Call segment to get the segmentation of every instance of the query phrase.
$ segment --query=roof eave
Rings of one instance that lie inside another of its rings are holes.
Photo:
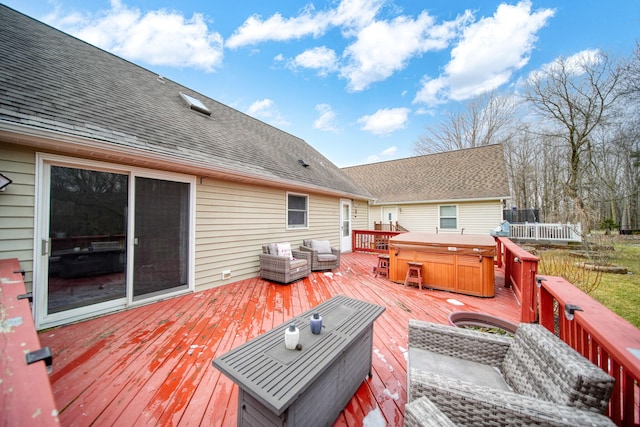
[[[352,193],[287,179],[267,175],[255,174],[248,174],[223,164],[216,165],[187,158],[171,153],[165,154],[93,139],[68,134],[6,121],[0,121],[0,140],[18,145],[31,147],[42,150],[48,150],[82,157],[95,158],[106,161],[119,162],[152,169],[167,170],[195,175],[203,179],[210,178],[277,187],[282,187],[294,189],[298,191],[307,191],[325,195],[354,199],[371,200],[371,196]]]
[[[377,200],[372,202],[372,205],[377,205],[381,206],[386,205],[404,205],[425,204],[448,203],[458,203],[473,202],[492,201],[510,199],[509,195],[498,195],[494,196],[475,198],[464,198],[440,199],[426,200],[404,201],[379,201]]]

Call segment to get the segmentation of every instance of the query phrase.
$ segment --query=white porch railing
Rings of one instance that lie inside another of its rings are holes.
[[[568,242],[581,242],[582,238],[581,223],[574,224],[548,223],[525,223],[523,224],[510,224],[510,239],[527,240],[561,241]]]

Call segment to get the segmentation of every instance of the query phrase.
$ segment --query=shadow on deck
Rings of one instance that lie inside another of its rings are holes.
[[[485,313],[518,323],[520,310],[513,292],[504,286],[504,275],[496,269],[495,298],[482,298],[404,286],[373,275],[372,268],[377,262],[377,255],[351,253],[342,255],[342,266],[332,272],[314,272],[309,277],[289,285],[281,285],[254,278],[82,322],[45,331],[40,334],[41,345],[51,347],[53,354],[53,372],[50,377],[62,425],[198,425],[231,426],[236,424],[238,386],[210,365],[214,358],[334,296],[339,294],[385,306],[387,311],[374,323],[373,362],[373,377],[364,381],[336,422],[336,426],[362,426],[366,417],[367,425],[403,425],[406,396],[407,324],[411,318],[447,324],[450,312],[465,310]]]

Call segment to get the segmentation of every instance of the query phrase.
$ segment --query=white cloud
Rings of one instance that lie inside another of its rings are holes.
[[[313,128],[327,132],[338,132],[338,127],[336,123],[336,113],[331,108],[330,104],[316,104],[316,110],[320,115],[313,123]]]
[[[555,68],[560,66],[561,62],[565,69],[569,74],[578,75],[585,73],[585,67],[597,64],[601,61],[601,52],[596,49],[592,50],[584,50],[576,53],[566,58],[559,58],[552,62],[544,65],[539,69],[532,72],[530,76],[536,77],[542,74],[553,72]]]
[[[320,75],[339,70],[339,75],[348,81],[348,88],[353,91],[361,91],[373,83],[383,80],[407,66],[409,60],[426,52],[447,47],[451,39],[458,36],[461,28],[472,18],[471,12],[466,12],[455,19],[436,25],[435,20],[426,12],[422,12],[416,19],[406,16],[400,16],[388,21],[375,19],[382,6],[387,3],[383,0],[343,0],[333,9],[317,11],[311,6],[302,9],[298,15],[291,17],[283,17],[280,13],[276,13],[266,19],[257,15],[251,16],[230,36],[225,45],[230,48],[237,48],[269,41],[286,41],[310,36],[319,37],[332,28],[339,28],[345,38],[356,38],[342,53],[343,64],[338,64],[339,56],[333,50],[322,47],[303,52],[290,62],[292,68],[301,67],[320,69]]]
[[[358,119],[358,123],[361,125],[361,129],[377,135],[386,135],[398,130],[406,127],[408,120],[408,116],[411,110],[407,108],[392,108],[388,109],[381,109],[370,115],[365,115]]]
[[[323,76],[336,69],[337,57],[335,51],[323,46],[321,47],[316,47],[308,50],[296,56],[291,64],[294,67],[303,67],[318,70],[318,73]]]
[[[388,158],[392,157],[396,154],[398,149],[397,146],[392,146],[377,154],[369,155],[366,161],[370,163],[379,161]]]
[[[439,25],[435,25],[434,17],[423,11],[416,20],[405,16],[397,17],[391,21],[374,21],[359,31],[356,42],[347,47],[344,54],[347,59],[347,64],[341,69],[341,76],[347,79],[349,89],[355,91],[361,91],[372,83],[384,80],[395,72],[405,68],[409,60],[431,50],[438,50],[447,47],[451,39],[457,35],[460,27],[472,17],[468,12],[449,22]]]
[[[451,53],[451,60],[446,66],[443,74],[434,79],[424,78],[422,87],[416,96],[414,102],[433,104],[451,99],[458,100],[468,99],[495,89],[509,80],[513,73],[527,64],[531,52],[537,39],[536,34],[556,12],[550,8],[531,12],[531,2],[527,0],[514,5],[501,4],[492,17],[484,18],[466,28],[460,41]]]
[[[318,37],[323,34],[329,29],[338,26],[342,26],[344,31],[348,33],[353,27],[357,28],[372,20],[384,3],[384,0],[342,0],[336,8],[318,12],[311,4],[303,8],[297,16],[285,18],[279,12],[265,19],[259,15],[252,15],[226,40],[226,47],[233,49],[269,41],[284,41],[302,38],[308,36]]]
[[[277,126],[285,126],[290,124],[276,106],[273,100],[269,99],[264,99],[253,102],[248,108],[246,112],[249,115]]]
[[[382,151],[381,154],[385,157],[389,157],[393,156],[397,152],[397,148],[396,146],[392,146]]]
[[[331,132],[337,132],[336,117],[336,113],[332,109],[330,105],[326,104],[318,104],[315,108],[317,112],[321,115],[314,121],[313,126],[314,129]]]
[[[44,19],[47,23],[99,47],[130,60],[139,60],[154,65],[162,65],[178,67],[191,67],[210,72],[220,65],[223,57],[223,39],[219,33],[209,31],[203,15],[196,13],[189,19],[177,12],[161,9],[143,13],[139,10],[123,6],[119,0],[112,0],[110,9],[91,14],[69,14],[60,16],[60,12],[55,12]]]
[[[312,7],[305,7],[298,16],[290,18],[283,18],[280,13],[276,13],[264,21],[260,15],[253,15],[246,20],[227,40],[225,44],[227,47],[233,49],[249,45],[253,45],[267,41],[283,41],[300,38],[311,35],[317,37],[325,32],[330,25],[329,16],[325,13],[316,13]]]

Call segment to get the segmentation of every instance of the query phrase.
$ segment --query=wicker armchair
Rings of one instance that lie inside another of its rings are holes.
[[[303,245],[299,247],[300,251],[308,252],[311,256],[311,270],[314,271],[338,269],[340,265],[340,250],[337,248],[332,248],[328,241],[316,240],[304,240]]]
[[[613,385],[614,379],[539,324],[520,324],[514,338],[468,329],[410,320],[409,327],[408,386],[408,403],[425,396],[455,423],[475,423],[468,418],[491,420],[494,416],[508,424],[518,421],[506,421],[509,417],[523,420],[522,424],[533,423],[538,418],[540,423],[561,422],[564,416],[570,420],[593,415],[594,425],[611,425],[607,417],[600,416],[607,408]]]
[[[431,375],[422,371],[414,370],[412,374],[416,376],[413,393],[426,394],[406,404],[404,423],[405,427],[443,427],[472,425],[477,426],[555,426],[560,427],[593,426],[612,427],[616,425],[606,416],[591,411],[579,409],[509,392],[498,391],[484,387],[484,394],[478,394],[479,389],[467,389],[463,387],[451,388],[447,380],[435,378]],[[427,383],[427,389],[420,388]]]
[[[311,273],[311,254],[301,251],[290,251],[295,259],[291,260],[289,256],[280,256],[274,253],[271,253],[273,244],[262,245],[263,253],[259,255],[260,263],[260,277],[267,280],[287,284],[305,277]]]

